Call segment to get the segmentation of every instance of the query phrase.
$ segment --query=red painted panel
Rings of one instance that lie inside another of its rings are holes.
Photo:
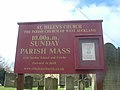
[[[103,42],[102,37],[103,39],[102,30],[102,21],[100,20],[93,20],[91,21],[61,21],[41,22],[34,22],[18,23],[19,25],[18,39],[17,43],[16,54],[15,67],[14,69],[15,73],[54,73],[64,73],[68,74],[71,73],[90,72],[88,71],[92,72],[96,70],[104,69],[104,65],[103,52]],[[95,52],[96,57],[96,61],[93,63],[92,63],[89,61],[88,60],[87,64],[81,61],[80,61],[82,57],[81,55],[81,51],[80,46],[79,48],[80,43],[84,42],[85,37],[86,38],[89,40],[95,41],[96,45],[95,43],[96,49],[95,47],[96,53]],[[93,66],[94,67],[89,66],[92,64]],[[98,48],[96,47],[100,47],[100,49]],[[81,70],[84,69],[84,71]]]

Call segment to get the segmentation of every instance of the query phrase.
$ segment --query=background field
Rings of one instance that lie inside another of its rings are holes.
[[[9,88],[1,86],[0,85],[0,90],[16,90],[16,88]]]
[[[16,88],[12,88],[0,86],[0,90],[18,90]],[[91,88],[87,88],[84,90],[93,90]],[[57,90],[64,90],[66,89],[60,88]],[[37,88],[33,88],[32,90],[37,90]]]
[[[18,90],[15,88],[13,88],[0,86],[0,90]],[[65,89],[60,88],[57,90],[63,90]],[[32,90],[37,90],[37,88],[33,88]]]

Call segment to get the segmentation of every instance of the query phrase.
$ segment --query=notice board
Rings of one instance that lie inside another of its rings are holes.
[[[80,21],[82,20],[78,20],[76,21],[56,21],[36,22],[22,22],[18,23],[19,27],[17,43],[16,52],[15,63],[14,72],[17,73],[29,73],[56,74],[76,74],[82,72],[90,72],[98,70],[104,70],[104,53],[103,46],[104,48],[103,41],[102,24],[102,20],[86,20]]]

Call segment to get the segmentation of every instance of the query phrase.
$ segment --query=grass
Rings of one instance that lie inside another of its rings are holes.
[[[0,90],[16,90],[16,88],[13,88],[0,86]]]
[[[8,87],[0,86],[0,90],[18,90],[16,88]],[[58,90],[65,90],[63,88],[59,88]],[[37,90],[37,88],[33,88],[32,90]]]
[[[7,87],[1,86],[0,85],[0,90],[18,90],[15,88]],[[84,90],[93,90],[91,88],[87,88]],[[64,90],[66,89],[60,88],[57,90]],[[37,88],[33,88],[32,90],[37,90]]]
[[[16,88],[8,87],[6,87],[0,86],[0,90],[18,90]],[[37,88],[33,88],[32,90],[37,90]]]

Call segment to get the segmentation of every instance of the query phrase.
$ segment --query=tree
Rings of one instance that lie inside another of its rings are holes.
[[[9,73],[12,72],[13,64],[14,63],[10,63],[10,61],[9,63],[5,61],[9,61],[10,60],[7,60],[1,56],[0,57],[0,70],[4,69],[5,71]]]
[[[4,68],[5,61],[5,57],[4,59],[1,55],[0,58],[0,70]]]
[[[5,78],[5,73],[6,73],[4,69],[0,69],[0,83],[3,87]]]

